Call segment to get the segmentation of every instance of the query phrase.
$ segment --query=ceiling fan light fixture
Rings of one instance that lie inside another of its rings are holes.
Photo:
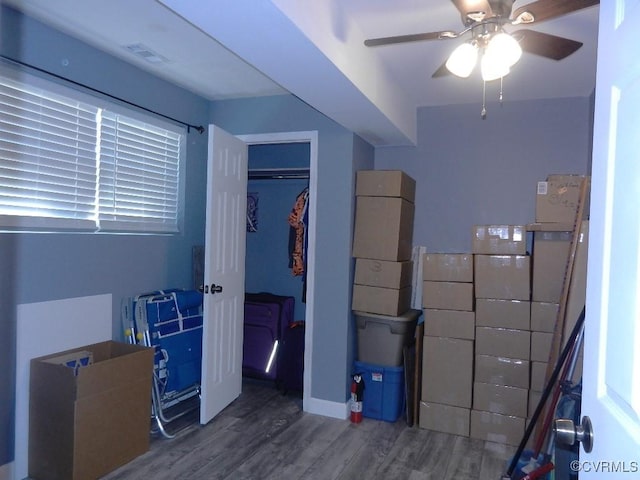
[[[476,64],[478,55],[478,48],[474,41],[474,43],[464,43],[458,46],[450,55],[445,65],[450,72],[459,77],[468,78]]]
[[[519,43],[510,35],[504,32],[500,32],[493,36],[490,40],[487,46],[486,51],[487,54],[501,58],[503,62],[510,67],[516,64],[522,55],[522,49]]]
[[[509,74],[510,72],[510,67],[500,56],[492,55],[486,50],[481,60],[481,72],[482,78],[485,82],[499,79]]]

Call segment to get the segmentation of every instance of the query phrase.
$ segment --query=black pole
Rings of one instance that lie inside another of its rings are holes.
[[[529,424],[508,469],[502,479],[511,479],[518,462],[542,411],[554,387],[560,372],[569,354],[573,348],[585,319],[585,306],[582,311],[572,331],[548,382],[536,408]]]

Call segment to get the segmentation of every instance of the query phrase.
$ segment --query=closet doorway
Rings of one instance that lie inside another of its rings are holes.
[[[314,278],[316,233],[317,163],[317,132],[311,131],[237,136],[248,145],[249,176],[247,185],[248,203],[255,206],[255,214],[248,222],[246,240],[245,285],[247,293],[268,292],[278,295],[294,296],[295,300],[294,320],[305,321],[303,392],[303,409],[309,412],[311,396]],[[290,264],[290,226],[288,219],[297,198],[306,190],[308,195],[307,226],[305,233],[305,266],[303,275],[296,275]]]

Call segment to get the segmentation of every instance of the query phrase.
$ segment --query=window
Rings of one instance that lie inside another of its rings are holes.
[[[12,74],[2,71],[0,75],[0,222],[0,228],[11,230],[30,230],[170,233],[177,232],[180,194],[180,168],[184,155],[185,129],[111,104],[101,104],[101,100],[22,73]]]

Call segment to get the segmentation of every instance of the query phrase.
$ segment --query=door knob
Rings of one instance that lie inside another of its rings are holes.
[[[572,420],[568,419],[556,419],[554,423],[554,432],[556,436],[556,440],[562,444],[572,446],[578,443],[582,443],[583,448],[586,453],[591,453],[593,446],[593,431],[592,424],[588,416],[583,416],[581,424],[576,426]]]
[[[223,287],[221,285],[211,284],[210,290],[211,294],[219,293],[223,291]]]

